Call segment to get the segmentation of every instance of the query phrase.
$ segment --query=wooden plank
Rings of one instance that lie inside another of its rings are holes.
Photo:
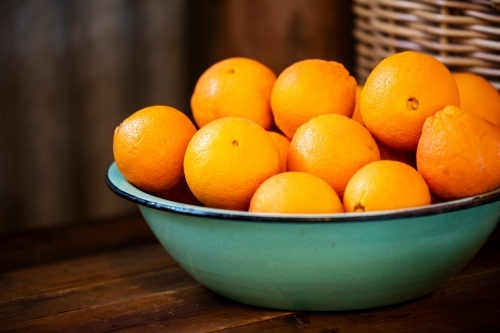
[[[228,22],[228,33],[236,54],[246,54],[257,59],[261,59],[279,74],[285,68],[297,61],[310,58],[341,61],[350,71],[353,66],[352,32],[352,17],[350,3],[346,1],[312,0],[306,2],[299,0],[292,0],[285,3],[279,0],[259,1],[245,0],[243,1],[226,1]],[[225,50],[226,41],[222,38],[218,38],[215,45],[221,53]]]
[[[122,0],[67,1],[68,11],[68,88],[71,101],[72,121],[70,129],[74,144],[72,155],[68,156],[74,163],[74,173],[71,185],[74,189],[78,207],[78,217],[83,220],[122,214],[136,210],[135,205],[114,195],[106,186],[103,180],[105,171],[113,160],[112,147],[113,132],[123,119],[136,110],[131,110],[129,101],[134,96],[130,90],[130,77],[128,52],[133,46],[127,36],[129,17],[128,1]]]
[[[19,221],[21,213],[21,201],[18,196],[18,189],[16,186],[16,171],[18,152],[18,140],[16,140],[18,129],[20,116],[18,112],[9,112],[16,108],[16,104],[18,100],[18,87],[20,79],[17,74],[15,68],[17,60],[15,54],[15,48],[16,38],[14,37],[15,25],[14,20],[11,14],[14,11],[12,1],[0,1],[0,76],[0,99],[2,102],[0,110],[0,215],[2,218],[2,223],[0,223],[0,234],[11,232],[22,227],[17,225],[12,221]]]
[[[8,328],[8,332],[61,332],[65,331],[78,332],[96,332],[109,331],[132,332],[208,332],[264,320],[290,314],[290,312],[271,310],[248,306],[230,301],[215,294],[200,285],[182,288],[176,290],[150,294],[136,299],[115,302],[104,306],[87,307],[81,310],[64,312],[51,316],[47,316],[28,321],[24,321],[11,324]]]
[[[0,79],[7,95],[2,95],[2,119],[0,127],[0,155],[2,167],[0,167],[0,214],[2,218],[0,232],[10,232],[28,228],[49,226],[65,223],[75,219],[77,212],[70,185],[74,176],[71,172],[72,159],[63,157],[71,154],[71,132],[67,129],[72,117],[68,110],[64,70],[64,40],[65,23],[60,2],[49,0],[2,1],[2,18],[0,22],[2,34],[1,71]]]
[[[134,111],[151,105],[166,105],[174,107],[190,116],[189,100],[191,93],[187,85],[186,78],[187,67],[191,66],[186,59],[187,54],[185,21],[188,17],[188,2],[183,0],[143,0],[130,2],[132,13],[132,27],[129,36],[134,39],[134,47],[131,51],[132,58],[131,65],[134,84],[133,83],[131,94],[138,97],[131,101]]]
[[[5,236],[0,239],[0,273],[33,266],[94,254],[105,251],[115,250],[129,246],[143,244],[157,241],[144,220],[138,213],[129,216],[101,219],[55,229],[31,231],[16,235]]]
[[[173,260],[159,243],[154,243],[149,245],[138,246],[107,253],[100,253],[95,255],[33,267],[5,273],[0,276],[0,300],[8,300],[13,298],[24,297],[46,293],[50,291],[56,292],[62,290],[123,277],[177,266],[177,263]]]
[[[170,291],[151,293],[144,296],[100,306],[92,306],[16,323],[9,325],[10,332],[33,332],[42,330],[46,332],[66,331],[79,332],[87,331],[162,332],[166,331],[181,332],[212,332],[216,331],[233,332],[417,332],[425,331],[456,332],[484,331],[500,327],[500,317],[493,314],[500,312],[498,284],[500,280],[500,271],[488,274],[450,281],[431,294],[417,300],[397,305],[377,309],[341,312],[309,313],[300,313],[288,311],[279,311],[248,306],[230,301],[214,294],[199,285],[190,286]]]
[[[247,0],[234,1],[224,0],[207,2],[198,0],[193,2],[192,12],[193,18],[190,22],[191,36],[190,40],[192,49],[189,55],[190,59],[189,63],[193,64],[191,81],[195,81],[202,72],[212,64],[225,58],[237,56],[249,57],[261,61],[278,74],[294,62],[309,58],[335,60],[342,63],[353,73],[354,57],[352,30],[352,22],[351,1],[313,0],[309,1],[293,0],[288,1],[274,0],[259,1]]]
[[[220,331],[228,333],[261,332],[348,332],[490,332],[500,330],[500,272],[496,271],[488,274],[450,281],[431,294],[411,302],[377,309],[326,313],[296,313],[259,323],[232,328]]]
[[[18,322],[33,320],[38,318],[86,308],[92,308],[123,301],[132,301],[137,298],[199,284],[178,266],[134,275],[123,275],[119,277],[73,287],[47,291],[26,296],[18,297],[4,301],[0,301],[0,326],[8,327]]]

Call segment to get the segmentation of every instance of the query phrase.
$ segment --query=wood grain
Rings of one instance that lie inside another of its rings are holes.
[[[204,332],[215,331],[225,328],[234,327],[235,323],[243,325],[289,314],[287,312],[251,307],[230,301],[208,291],[200,285],[151,294],[136,299],[114,302],[105,306],[87,307],[81,310],[65,312],[22,322],[12,323],[9,327],[10,332],[34,332],[41,329],[45,332],[67,331],[78,332],[98,331],[145,332]]]
[[[71,122],[71,114],[67,112],[67,103],[63,63],[64,51],[59,47],[64,39],[64,20],[59,7],[54,1],[42,0],[2,2],[2,25],[6,25],[6,30],[2,29],[1,72],[7,75],[0,75],[2,82],[2,118],[0,132],[2,132],[1,169],[0,177],[1,193],[0,215],[6,218],[0,225],[0,229],[15,229],[19,225],[6,225],[13,219],[25,227],[46,226],[67,222],[74,219],[75,206],[69,195],[63,195],[72,178],[70,158],[59,158],[63,156],[70,156],[71,148],[71,134],[68,126]]]
[[[0,238],[0,274],[3,273],[28,267],[51,263],[66,259],[86,256],[96,253],[124,248],[128,246],[148,244],[157,241],[144,220],[139,214],[105,219],[100,219],[79,224],[61,227],[55,230],[38,230],[26,232],[13,237],[5,236]]]
[[[190,64],[189,83],[192,88],[202,72],[216,62],[226,58],[239,56],[253,58],[269,66],[277,75],[294,62],[309,58],[316,58],[339,61],[352,73],[354,64],[354,51],[353,47],[351,1],[310,0],[306,1],[300,0],[283,1],[279,0],[241,0],[237,1],[225,0],[212,1],[209,7],[203,0],[192,0],[189,30],[190,41],[188,58]]]
[[[442,286],[432,293],[419,299],[402,304],[377,309],[341,312],[337,313],[296,313],[261,323],[224,330],[222,332],[234,333],[251,332],[282,332],[285,327],[287,332],[451,332],[484,332],[493,331],[500,326],[500,313],[498,302],[500,295],[500,270],[482,275],[469,277],[462,280],[455,280]]]
[[[72,259],[40,266],[32,267],[2,274],[0,282],[1,295],[0,300],[9,300],[15,298],[35,295],[52,291],[62,290],[109,279],[114,279],[122,277],[176,266],[174,261],[159,244],[152,244],[106,253],[101,253],[86,257]]]
[[[125,301],[133,303],[136,299],[154,294],[166,293],[198,284],[180,267],[170,267],[170,268],[154,270],[137,274],[128,273],[113,278],[101,279],[97,282],[83,284],[66,288],[61,287],[55,292],[51,290],[45,290],[31,294],[0,301],[0,326],[17,322],[30,321],[44,317],[71,311],[76,311],[90,307],[94,308]]]

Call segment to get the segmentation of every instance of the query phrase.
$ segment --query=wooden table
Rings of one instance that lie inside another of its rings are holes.
[[[432,293],[417,300],[389,307],[368,310],[320,313],[271,310],[244,305],[225,299],[204,288],[179,267],[156,240],[141,217],[134,216],[0,238],[0,332],[7,332],[222,332],[482,332],[500,331],[500,226],[494,233],[482,249],[462,271]]]

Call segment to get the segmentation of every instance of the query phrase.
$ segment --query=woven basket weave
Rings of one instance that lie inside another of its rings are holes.
[[[392,54],[406,50],[412,50],[432,55],[441,61],[453,72],[470,72],[478,74],[489,80],[496,88],[500,90],[500,0],[474,0],[470,1],[424,0],[412,1],[390,0],[354,0],[353,9],[355,16],[354,36],[356,40],[356,74],[358,83],[363,84],[371,70],[384,58]]]

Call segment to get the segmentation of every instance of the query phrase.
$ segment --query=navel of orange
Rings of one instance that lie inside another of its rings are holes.
[[[405,51],[387,57],[378,64],[369,75],[361,93],[360,104],[360,111],[366,128],[379,140],[388,146],[396,150],[416,150],[425,120],[448,105],[460,106],[459,90],[452,75],[444,65],[432,56],[410,51]]]
[[[346,188],[343,199],[344,207],[346,212],[362,212],[393,209],[397,209],[421,206],[431,204],[431,198],[429,189],[423,178],[417,170],[406,164],[396,161],[384,160],[370,163],[358,170],[350,180]]]

